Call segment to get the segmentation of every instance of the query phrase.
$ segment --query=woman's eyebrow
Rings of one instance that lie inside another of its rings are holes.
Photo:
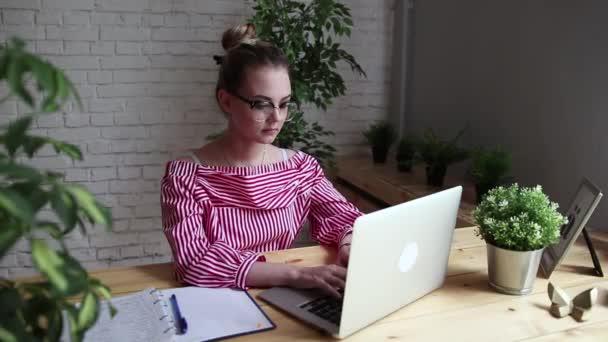
[[[262,95],[255,95],[254,98],[256,98],[264,100],[270,102],[272,102],[272,99],[270,97]],[[281,102],[287,99],[291,98],[292,95],[290,94],[282,98],[279,102]]]

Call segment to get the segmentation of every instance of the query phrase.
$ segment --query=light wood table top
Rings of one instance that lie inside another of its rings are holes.
[[[569,316],[561,319],[553,318],[548,311],[550,303],[547,294],[547,280],[539,276],[536,280],[533,293],[526,296],[511,296],[498,293],[489,287],[487,280],[487,264],[485,243],[473,235],[473,228],[463,228],[455,231],[446,281],[443,287],[349,337],[348,341],[370,341],[393,340],[422,341],[559,341],[570,339],[581,341],[608,341],[608,280],[591,275],[592,261],[582,239],[571,249],[565,260],[551,276],[550,280],[572,295],[594,286],[601,288],[599,299],[593,310],[590,320],[580,323]],[[167,288],[181,286],[174,281],[172,264],[159,264],[95,271],[90,273],[111,287],[114,296],[130,293],[149,287]],[[240,337],[234,340],[268,342],[334,340],[329,337],[275,309],[258,299],[259,289],[253,289],[249,291],[277,326],[275,330]],[[327,249],[316,246],[266,253],[268,261],[304,265],[318,265],[331,262],[335,256]],[[592,233],[595,246],[601,263],[605,268],[608,258],[608,234]]]

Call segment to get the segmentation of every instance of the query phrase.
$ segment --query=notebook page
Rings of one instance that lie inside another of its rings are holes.
[[[115,342],[119,341],[142,342],[161,342],[170,341],[173,334],[173,326],[170,322],[171,318],[164,314],[161,306],[165,303],[153,292],[159,290],[147,289],[130,295],[112,298],[111,301],[117,310],[117,314],[111,319],[107,302],[101,302],[99,318],[93,327],[86,333],[84,342]]]
[[[274,324],[270,321],[256,304],[244,291],[225,288],[213,288],[186,287],[161,290],[168,299],[172,294],[176,295],[181,314],[186,318],[188,325],[188,330],[186,334],[173,336],[175,342],[201,341],[274,328]]]

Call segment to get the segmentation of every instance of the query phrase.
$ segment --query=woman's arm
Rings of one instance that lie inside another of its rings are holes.
[[[179,174],[171,174],[164,177],[161,186],[161,202],[163,225],[163,231],[172,250],[176,273],[178,280],[197,286],[208,287],[233,287],[246,288],[245,278],[253,263],[265,259],[261,254],[253,251],[243,251],[232,248],[227,242],[220,240],[210,241],[205,234],[204,218],[205,212],[200,202],[194,199],[193,188],[195,174],[189,170],[177,170]],[[189,163],[183,163],[187,169]]]
[[[309,215],[311,223],[311,234],[314,239],[325,245],[333,245],[339,247],[345,243],[350,243],[352,229],[355,221],[358,217],[364,215],[341,194],[336,190],[329,180],[325,177],[321,168],[317,164],[317,170],[316,181],[310,192],[310,211]]]
[[[333,296],[340,297],[340,293],[336,290],[345,287],[346,270],[344,267],[334,264],[315,267],[304,267],[279,263],[255,262],[250,269],[246,278],[246,286],[259,287],[283,286],[299,288],[318,288]]]
[[[345,236],[340,243],[338,247],[337,261],[339,265],[346,267],[348,264],[348,262],[350,254],[350,247],[352,239],[352,233],[350,233]]]

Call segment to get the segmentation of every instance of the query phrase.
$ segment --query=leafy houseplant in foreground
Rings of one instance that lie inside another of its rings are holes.
[[[63,241],[65,236],[78,227],[85,234],[85,223],[111,226],[111,214],[82,186],[62,183],[63,174],[30,167],[22,161],[33,158],[40,149],[49,144],[58,154],[63,154],[74,160],[82,160],[82,154],[78,147],[46,137],[27,133],[37,115],[58,111],[72,94],[80,102],[74,87],[62,71],[25,50],[23,42],[14,38],[10,43],[0,46],[0,81],[6,83],[9,94],[2,94],[3,101],[14,96],[26,103],[33,113],[21,117],[0,129],[0,259],[4,257],[19,240],[26,239],[29,243],[33,264],[43,277],[40,282],[18,283],[0,277],[0,341],[57,341],[65,324],[62,311],[67,313],[72,341],[80,341],[97,319],[100,298],[110,299],[110,290],[98,280],[90,277],[78,261],[71,256]],[[48,207],[56,214],[57,220],[39,219],[40,212]],[[75,296],[83,296],[80,305],[74,305],[66,299]],[[49,236],[59,248],[50,247],[41,235]],[[38,91],[34,95],[30,90],[30,83]]]
[[[364,136],[371,147],[372,151],[372,155],[374,163],[385,163],[391,146],[395,141],[397,137],[397,134],[393,126],[388,121],[380,121],[369,126],[363,133]]]
[[[557,211],[558,205],[550,201],[540,185],[533,188],[521,187],[516,183],[507,188],[500,186],[489,191],[474,211],[473,215],[477,226],[476,235],[486,241],[488,249],[488,270],[490,284],[499,291],[510,294],[526,294],[532,291],[533,284],[544,248],[559,241],[560,227],[567,223],[567,219]]]
[[[340,43],[336,42],[338,38],[350,36],[353,24],[349,8],[335,0],[315,0],[307,1],[285,0],[257,0],[254,8],[255,14],[251,20],[255,27],[257,35],[263,40],[273,43],[284,51],[290,63],[290,77],[292,85],[292,95],[299,105],[312,104],[319,109],[326,110],[334,98],[345,94],[346,88],[343,78],[337,71],[337,63],[344,62],[356,73],[365,76],[364,72],[353,56],[340,47]],[[285,124],[278,137],[276,144],[284,148],[290,148],[297,144],[302,145],[302,150],[316,157],[323,166],[331,165],[335,149],[318,138],[334,134],[316,123],[310,124],[303,118],[303,112],[298,105],[299,110],[289,115],[294,118]]]

